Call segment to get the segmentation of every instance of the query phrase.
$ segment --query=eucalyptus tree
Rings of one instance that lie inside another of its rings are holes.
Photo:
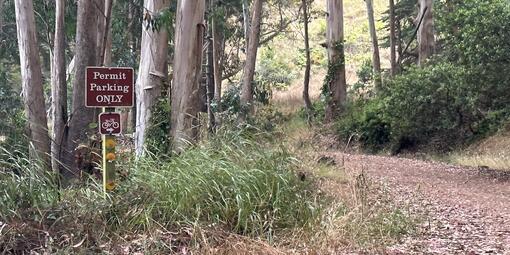
[[[30,157],[40,159],[46,168],[50,169],[50,142],[47,125],[47,121],[45,109],[45,103],[43,91],[43,79],[40,61],[39,48],[37,38],[33,4],[32,0],[15,0],[15,10],[20,62],[22,81],[24,104],[28,127],[28,136],[33,146],[30,149]]]
[[[191,143],[195,143],[198,138],[199,118],[198,120],[199,107],[199,84],[202,76],[202,56],[204,28],[205,1],[201,0],[179,0],[177,7],[177,15],[175,29],[175,51],[173,71],[172,91],[170,96],[171,106],[171,129],[170,133],[173,142],[172,144],[174,151],[181,152]]]
[[[160,97],[163,83],[167,82],[167,67],[168,39],[168,30],[164,27],[154,27],[153,19],[164,9],[169,7],[171,1],[167,0],[144,0],[144,7],[145,10],[141,46],[141,51],[140,62],[138,70],[138,77],[136,83],[136,121],[135,144],[135,150],[137,157],[143,154],[147,133],[148,126],[152,115],[152,108]]]
[[[327,0],[327,39],[328,61],[328,72],[324,85],[327,92],[327,102],[325,116],[325,121],[328,122],[333,121],[340,113],[343,109],[346,99],[346,87],[345,64],[344,41],[343,0]]]
[[[419,0],[420,11],[419,12],[420,16],[418,32],[418,61],[419,65],[423,65],[428,58],[434,53],[435,49],[434,29],[433,8],[433,0]]]
[[[248,115],[250,115],[253,111],[253,92],[254,94],[253,85],[253,80],[255,72],[255,67],[260,36],[260,29],[261,25],[262,13],[263,0],[254,0],[253,5],[253,9],[251,25],[247,52],[246,61],[244,68],[244,73],[241,91],[241,107],[240,120],[245,121]]]
[[[373,0],[365,0],[367,8],[367,12],[368,18],[369,28],[372,44],[372,62],[374,74],[375,85],[378,90],[382,86],[381,69],[378,38],[377,35],[375,24],[374,11]]]
[[[52,145],[51,149],[52,163],[52,167],[55,172],[61,172],[62,150],[65,128],[68,119],[67,104],[66,62],[65,57],[66,44],[65,43],[65,0],[55,0],[55,30],[53,43],[54,45],[52,62],[51,67],[51,88],[52,102],[51,106],[52,112]]]

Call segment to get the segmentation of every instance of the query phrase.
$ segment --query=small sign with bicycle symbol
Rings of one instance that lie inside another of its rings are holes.
[[[120,113],[110,112],[106,112],[99,115],[99,128],[100,134],[107,135],[113,135],[120,134],[122,130],[121,127],[121,117]]]

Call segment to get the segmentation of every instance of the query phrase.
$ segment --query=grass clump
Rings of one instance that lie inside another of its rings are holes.
[[[126,187],[134,187],[138,192],[130,190],[121,191],[126,195],[131,194],[133,200],[139,199],[141,193],[150,194],[151,203],[151,217],[160,221],[186,224],[196,222],[217,224],[237,233],[255,236],[267,234],[270,236],[274,230],[298,226],[303,226],[311,222],[318,211],[319,205],[315,200],[311,183],[301,181],[291,169],[295,166],[293,157],[282,148],[269,149],[252,140],[238,137],[232,140],[218,139],[204,146],[189,150],[178,158],[162,164],[155,155],[149,156],[135,166],[135,171]]]

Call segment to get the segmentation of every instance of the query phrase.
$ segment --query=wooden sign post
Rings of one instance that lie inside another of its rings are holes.
[[[115,164],[117,157],[116,150],[116,135],[120,134],[122,130],[120,113],[115,112],[116,108],[129,108],[133,106],[134,102],[134,73],[133,68],[87,67],[86,72],[86,107],[95,108],[102,108],[104,112],[99,115],[99,132],[102,136],[102,156],[103,188],[105,193],[114,189],[117,185],[115,179]]]

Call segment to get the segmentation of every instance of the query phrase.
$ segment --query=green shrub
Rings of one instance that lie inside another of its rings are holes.
[[[410,66],[400,75],[385,81],[384,90],[373,96],[360,85],[354,86],[354,92],[363,91],[354,95],[354,103],[350,106],[337,126],[339,134],[345,138],[357,133],[362,146],[373,151],[390,147],[394,153],[410,147],[421,146],[436,150],[450,150],[457,146],[468,143],[497,131],[510,118],[510,52],[510,29],[504,25],[510,23],[510,7],[505,0],[468,0],[440,6],[437,12],[439,37],[439,52],[427,65],[422,67]]]

